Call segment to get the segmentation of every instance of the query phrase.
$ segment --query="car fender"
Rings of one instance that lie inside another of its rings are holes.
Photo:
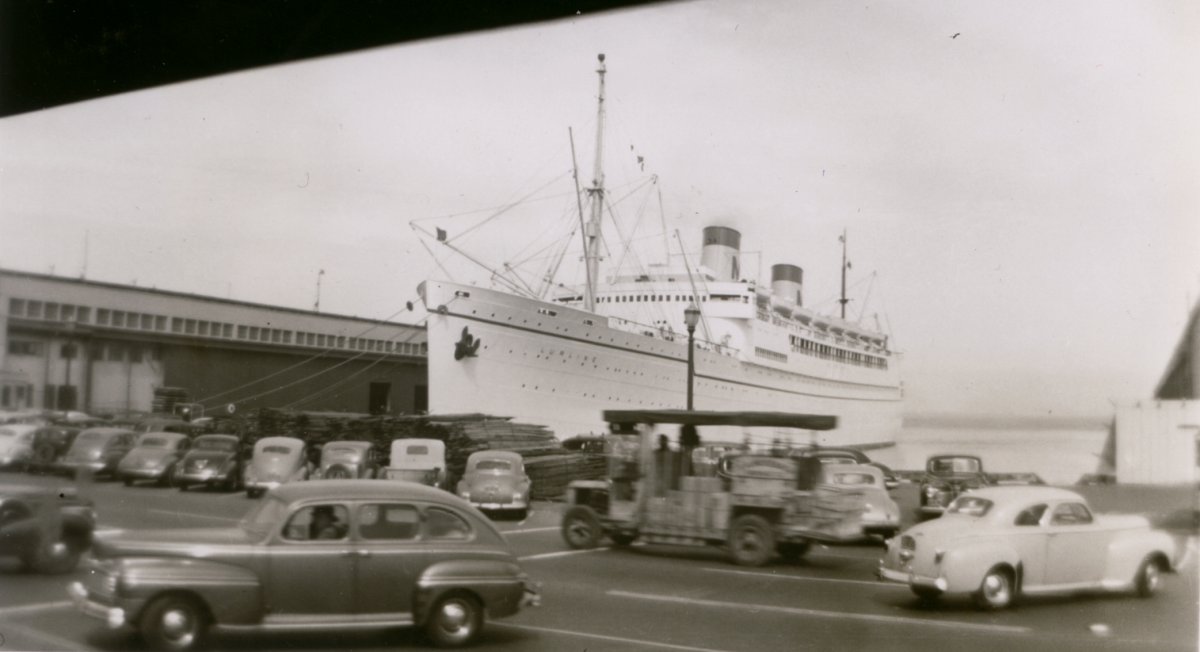
[[[514,559],[468,559],[450,560],[432,564],[421,573],[416,582],[414,605],[414,618],[417,623],[424,623],[433,605],[444,595],[463,590],[470,592],[480,599],[488,616],[493,618],[511,615],[519,610],[527,578]]]
[[[960,546],[948,547],[938,567],[940,576],[946,578],[948,593],[974,592],[980,585],[987,571],[998,565],[1007,565],[1015,569],[1020,568],[1021,560],[1016,551],[1007,545],[989,542],[979,542]]]
[[[1115,536],[1109,544],[1106,557],[1105,574],[1105,581],[1128,583],[1133,579],[1143,560],[1150,555],[1161,555],[1169,567],[1163,570],[1174,570],[1177,559],[1177,547],[1173,538],[1168,534],[1160,530],[1129,530],[1121,532]]]
[[[261,583],[257,575],[249,569],[231,564],[200,559],[156,558],[122,558],[120,566],[119,577],[120,597],[129,603],[137,614],[155,596],[167,592],[184,592],[196,595],[206,604],[215,622],[219,624],[247,624],[259,622],[264,614]]]

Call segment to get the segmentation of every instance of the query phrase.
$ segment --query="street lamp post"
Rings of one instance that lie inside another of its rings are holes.
[[[688,334],[687,382],[687,398],[686,407],[688,411],[693,410],[694,360],[694,333],[700,317],[700,310],[693,301],[684,311],[685,321]]]

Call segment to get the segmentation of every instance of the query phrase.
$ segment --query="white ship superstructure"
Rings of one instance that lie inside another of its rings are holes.
[[[599,153],[593,183],[586,191],[592,210],[583,228],[586,284],[574,294],[564,288],[556,297],[513,292],[517,283],[504,290],[430,279],[420,288],[428,316],[429,409],[432,414],[481,412],[549,426],[561,438],[604,431],[601,410],[619,408],[678,409],[687,408],[688,335],[683,315],[690,304],[699,308],[701,317],[695,329],[694,408],[698,410],[758,410],[837,415],[840,427],[811,439],[825,445],[892,445],[900,428],[902,391],[897,356],[884,334],[810,310],[803,303],[803,272],[796,264],[775,264],[769,287],[745,279],[740,263],[740,232],[725,226],[707,226],[699,265],[690,265],[686,256],[676,264],[652,265],[633,273],[616,272],[600,279],[600,224],[605,196]],[[598,142],[603,130],[603,58],[601,54]],[[733,431],[715,439],[739,441],[743,433]]]

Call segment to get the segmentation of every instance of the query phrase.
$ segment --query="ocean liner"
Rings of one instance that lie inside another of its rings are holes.
[[[601,54],[596,163],[593,184],[585,190],[591,217],[580,216],[586,274],[582,289],[556,286],[558,294],[525,292],[518,283],[492,289],[432,278],[421,284],[420,293],[427,312],[429,411],[434,414],[473,412],[509,416],[521,421],[546,425],[561,438],[605,431],[600,411],[615,408],[680,409],[688,407],[689,336],[684,316],[689,305],[700,311],[694,323],[694,408],[701,410],[763,410],[838,415],[839,429],[812,435],[810,444],[870,447],[891,445],[900,428],[902,396],[899,359],[885,334],[845,320],[844,262],[842,317],[823,315],[803,305],[803,269],[788,263],[772,265],[769,287],[743,277],[739,231],[716,224],[703,229],[703,248],[697,262],[684,255],[677,261],[624,273],[618,269],[601,279],[601,225],[605,194],[600,152],[604,125],[604,58]],[[702,433],[706,440],[740,441],[750,433]]]

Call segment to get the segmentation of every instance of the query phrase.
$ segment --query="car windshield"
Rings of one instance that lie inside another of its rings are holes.
[[[194,450],[213,451],[223,451],[228,452],[236,450],[237,442],[223,439],[209,439],[199,438],[193,447]]]
[[[976,496],[961,496],[953,502],[946,512],[950,514],[961,514],[969,516],[981,517],[988,513],[993,504],[992,501]]]
[[[476,470],[485,471],[508,471],[512,469],[512,465],[509,461],[501,460],[481,460],[476,465]]]
[[[934,459],[929,462],[929,471],[936,473],[965,473],[978,472],[980,469],[980,461],[975,458],[942,458]]]
[[[868,473],[836,473],[834,476],[834,484],[848,485],[867,486],[875,484],[875,476]]]
[[[166,447],[168,443],[167,439],[163,437],[148,437],[142,439],[137,445],[141,447]]]
[[[266,536],[278,524],[282,521],[287,511],[287,506],[284,501],[274,496],[269,495],[246,515],[239,524],[242,529],[259,537]]]
[[[275,445],[270,445],[268,446],[264,446],[261,450],[262,453],[269,454],[288,455],[292,450],[287,446]]]

